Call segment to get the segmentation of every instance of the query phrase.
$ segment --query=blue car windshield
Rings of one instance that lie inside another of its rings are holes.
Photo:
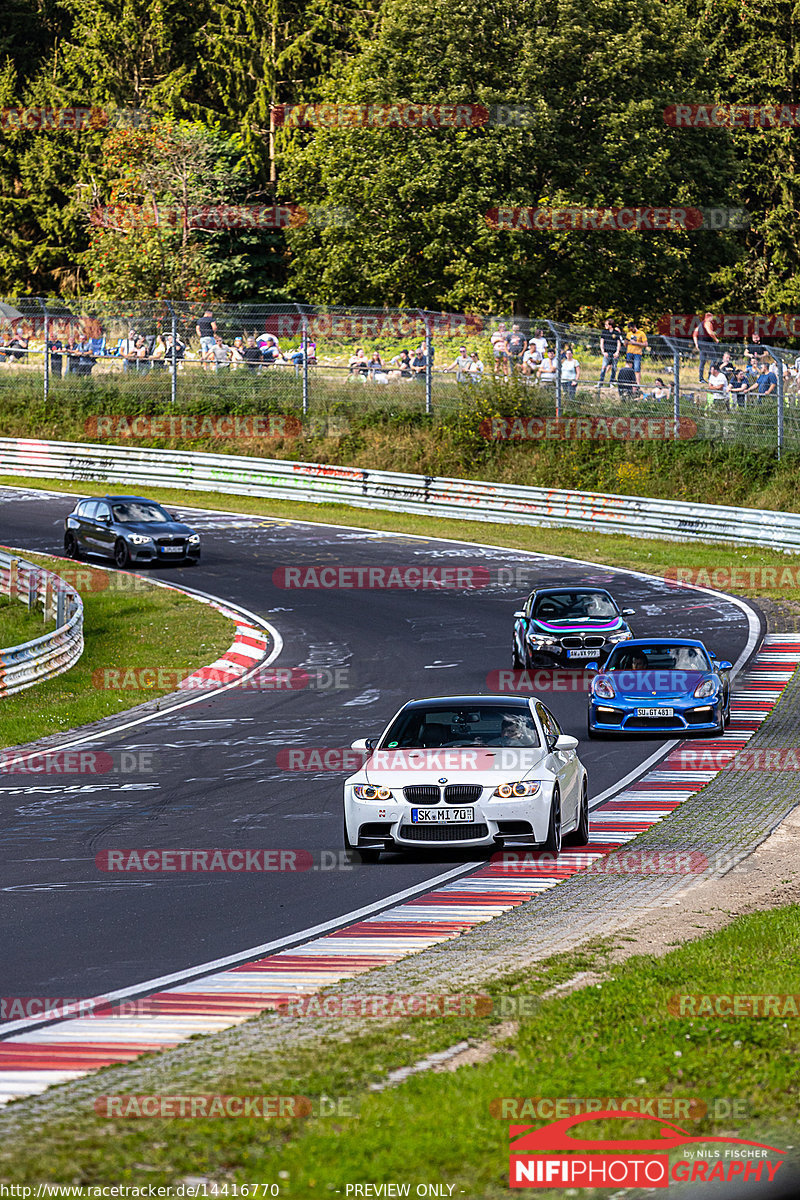
[[[585,622],[614,620],[618,615],[618,611],[608,594],[600,590],[577,589],[569,592],[545,592],[536,599],[532,615],[534,619],[549,622]]]
[[[709,672],[712,668],[706,653],[700,647],[680,645],[664,645],[640,646],[620,645],[612,651],[605,665],[604,671],[636,671],[653,670]]]

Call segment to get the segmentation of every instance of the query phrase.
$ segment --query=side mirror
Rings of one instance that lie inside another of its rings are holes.
[[[555,740],[553,748],[559,751],[566,751],[575,750],[579,744],[578,739],[570,735],[563,734]]]
[[[620,611],[624,617],[625,616],[635,615],[636,610],[632,608],[626,608]]]
[[[514,614],[514,619],[520,619],[525,617],[525,615],[524,611],[516,611]]]
[[[584,669],[586,672],[590,672],[599,673],[599,666],[598,662],[592,662],[585,663]]]
[[[365,750],[370,751],[374,749],[379,738],[363,738],[355,740],[351,744],[351,748],[357,750]]]
[[[723,671],[732,669],[732,663],[727,660],[721,660],[717,662],[718,668]]]
[[[111,518],[109,514],[105,514],[101,516],[100,515],[99,519],[102,523],[109,524],[111,523]]]

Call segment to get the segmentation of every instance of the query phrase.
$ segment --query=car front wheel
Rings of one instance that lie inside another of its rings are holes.
[[[81,554],[80,547],[75,534],[71,532],[66,532],[64,540],[64,549],[67,556],[76,560],[80,559]]]
[[[578,824],[576,828],[565,840],[574,845],[587,845],[590,839],[589,822],[588,787],[585,777],[582,786],[580,806],[579,811]]]
[[[130,552],[126,543],[122,538],[118,538],[114,547],[114,561],[117,567],[121,569],[127,567],[130,562]]]

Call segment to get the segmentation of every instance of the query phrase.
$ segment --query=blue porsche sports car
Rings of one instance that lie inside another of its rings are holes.
[[[693,732],[721,735],[730,717],[730,687],[728,673],[732,663],[719,660],[699,641],[688,639],[633,639],[613,649],[602,670],[592,682],[588,718],[588,737],[603,734],[661,732],[682,734]]]
[[[512,664],[515,669],[522,668],[565,666],[586,666],[603,663],[614,646],[631,638],[633,634],[625,618],[633,613],[633,609],[620,609],[611,595],[603,588],[575,585],[537,589],[529,595],[522,610],[515,613],[512,646]]]

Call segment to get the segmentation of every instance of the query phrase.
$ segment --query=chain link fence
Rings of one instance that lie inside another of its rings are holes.
[[[456,314],[410,309],[241,304],[211,305],[159,301],[110,306],[97,302],[24,297],[0,302],[0,412],[28,402],[38,413],[81,410],[89,437],[111,436],[115,430],[98,424],[105,412],[161,415],[268,414],[319,423],[330,433],[346,426],[348,416],[373,410],[451,418],[470,412],[513,411],[522,425],[499,425],[490,436],[518,436],[707,438],[775,449],[800,448],[800,354],[763,345],[707,343],[649,334],[608,321],[602,329],[541,319]],[[516,397],[516,407],[502,404],[503,395]],[[620,422],[632,423],[631,432],[619,434]]]

